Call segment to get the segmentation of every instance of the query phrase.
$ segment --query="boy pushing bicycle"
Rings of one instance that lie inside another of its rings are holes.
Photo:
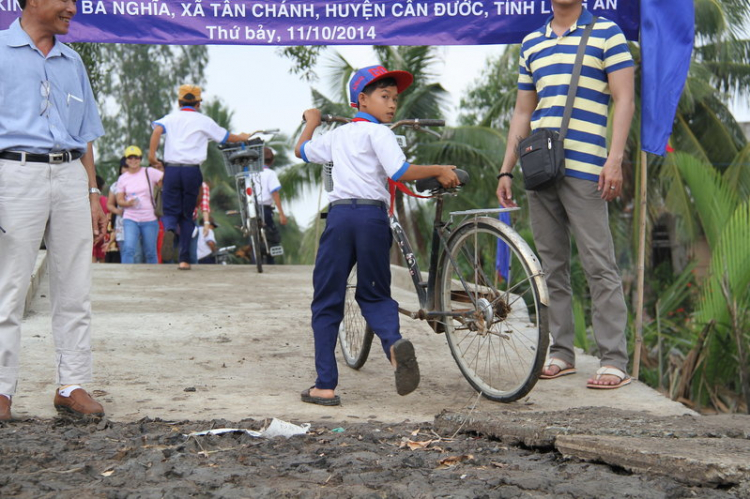
[[[303,114],[306,124],[295,148],[295,155],[307,162],[324,163],[333,162],[333,191],[329,193],[330,204],[325,229],[321,237],[313,275],[314,294],[311,306],[317,378],[314,386],[300,393],[302,401],[322,405],[340,405],[340,399],[335,393],[338,382],[335,348],[339,327],[343,317],[347,278],[353,267],[357,263],[357,280],[356,299],[367,322],[380,339],[386,356],[394,367],[397,393],[406,396],[418,387],[420,376],[414,348],[410,341],[401,337],[397,303],[390,296],[391,278],[389,256],[392,240],[387,211],[389,200],[387,179],[408,181],[434,177],[446,188],[455,187],[459,182],[454,166],[438,165],[422,166],[409,164],[392,131],[381,124],[393,122],[399,95],[411,85],[414,76],[404,71],[387,71],[383,66],[371,66],[358,70],[349,82],[350,104],[358,110],[352,122],[313,140],[313,132],[322,123],[319,109],[309,109]]]

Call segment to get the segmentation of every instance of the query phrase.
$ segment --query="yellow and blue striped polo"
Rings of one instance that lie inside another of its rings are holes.
[[[610,97],[607,74],[634,65],[626,40],[620,28],[613,22],[600,17],[593,28],[586,49],[568,131],[564,141],[567,176],[597,181],[607,156],[606,140],[608,112]],[[518,90],[537,91],[538,103],[531,119],[531,132],[541,128],[560,129],[566,99],[580,39],[585,28],[594,18],[585,7],[576,24],[561,37],[557,37],[551,29],[551,16],[546,24],[525,37],[521,47]]]

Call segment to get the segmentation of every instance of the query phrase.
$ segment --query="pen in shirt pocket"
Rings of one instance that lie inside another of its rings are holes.
[[[69,93],[67,95],[67,102],[68,106],[70,104],[70,100],[72,99],[78,102],[83,103],[83,100],[80,98],[76,96]]]

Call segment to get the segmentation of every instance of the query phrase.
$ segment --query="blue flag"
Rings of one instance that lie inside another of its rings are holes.
[[[502,241],[499,238],[497,242],[496,263],[496,270],[503,279],[507,281],[509,280],[510,268],[510,250],[507,244]],[[510,212],[500,212],[498,217],[500,221],[508,225],[511,224]]]
[[[642,150],[659,155],[665,155],[668,140],[672,130],[675,113],[688,73],[694,41],[694,6],[692,0],[641,0],[641,55],[642,59],[641,116],[641,130]]]

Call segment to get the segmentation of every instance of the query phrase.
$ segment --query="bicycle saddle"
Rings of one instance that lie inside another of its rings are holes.
[[[428,178],[422,179],[416,181],[416,190],[421,192],[429,190],[438,193],[447,191],[439,182],[436,177],[432,177]],[[469,176],[467,172],[460,169],[456,169],[455,172],[459,180],[459,186],[465,185],[469,181]]]

